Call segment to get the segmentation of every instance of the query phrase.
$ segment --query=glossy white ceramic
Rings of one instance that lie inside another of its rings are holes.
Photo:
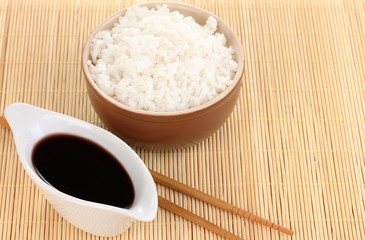
[[[15,103],[5,109],[5,116],[11,128],[20,160],[24,168],[31,178],[55,209],[68,221],[81,229],[93,234],[101,236],[114,236],[120,234],[129,228],[134,220],[145,221],[150,221],[154,219],[156,215],[158,206],[158,201],[156,187],[152,177],[143,162],[135,152],[125,143],[114,135],[107,131],[96,126],[69,116],[21,103]],[[38,141],[48,135],[59,133],[64,133],[78,136],[89,139],[103,147],[115,156],[125,168],[131,177],[135,190],[135,199],[133,204],[129,209],[125,209],[92,202],[79,199],[61,192],[45,182],[40,178],[33,166],[31,156],[33,148]]]

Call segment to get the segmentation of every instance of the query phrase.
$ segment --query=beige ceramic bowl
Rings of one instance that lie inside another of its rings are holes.
[[[239,39],[233,30],[223,21],[211,13],[196,7],[190,5],[178,3],[164,2],[171,11],[176,10],[186,16],[192,16],[199,24],[204,25],[208,16],[213,16],[217,19],[218,27],[217,31],[225,34],[228,44],[232,46],[236,53],[236,59],[238,62],[238,69],[234,78],[234,83],[230,85],[227,89],[214,99],[202,105],[186,110],[171,112],[152,112],[135,109],[120,103],[103,93],[98,87],[91,77],[87,63],[90,58],[89,54],[91,41],[98,32],[112,28],[114,23],[118,20],[119,16],[125,14],[126,9],[119,12],[111,16],[94,29],[84,46],[82,62],[83,71],[86,78],[87,88],[90,100],[97,114],[105,124],[109,130],[130,144],[142,147],[164,149],[168,148],[183,147],[191,145],[205,139],[215,132],[227,119],[230,115],[237,101],[240,92],[241,80],[243,74],[244,62],[243,48]],[[163,3],[149,3],[139,5],[151,8]]]

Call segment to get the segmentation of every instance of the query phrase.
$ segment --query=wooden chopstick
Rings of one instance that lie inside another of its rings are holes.
[[[187,219],[199,225],[228,239],[233,240],[243,240],[243,239],[229,232],[222,228],[194,214],[175,204],[160,196],[159,195],[158,200],[159,206],[178,215]]]
[[[10,127],[6,119],[2,114],[0,117],[0,125],[6,128],[10,129]]]
[[[237,215],[241,216],[255,222],[269,227],[292,236],[294,233],[293,231],[277,224],[268,220],[246,211],[207,194],[195,189],[175,180],[165,176],[150,169],[151,174],[155,181],[155,182],[173,189],[181,192],[195,198],[210,204],[217,207],[233,213]],[[174,210],[173,208],[171,211],[177,214]],[[195,222],[194,219],[190,221]],[[164,208],[166,206],[160,206]],[[165,202],[162,203],[165,204]]]

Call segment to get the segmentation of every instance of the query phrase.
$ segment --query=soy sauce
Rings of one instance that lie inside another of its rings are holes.
[[[32,152],[32,158],[33,166],[44,181],[64,193],[85,200],[114,206],[124,208],[129,208],[134,201],[135,195],[133,184],[130,177],[124,168],[120,163],[113,155],[97,144],[89,140],[76,136],[64,134],[58,134],[45,137],[38,142]]]

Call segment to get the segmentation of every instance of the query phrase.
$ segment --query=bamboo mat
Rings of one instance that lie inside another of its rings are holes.
[[[159,194],[206,219],[246,239],[365,239],[365,29],[365,3],[354,1],[255,1],[191,0],[186,2],[213,12],[233,27],[242,40],[246,58],[244,79],[240,97],[235,109],[228,121],[209,139],[191,148],[165,152],[135,149],[148,167],[223,200],[296,231],[292,238],[158,185]],[[0,115],[10,103],[23,102],[76,117],[91,123],[104,127],[88,100],[81,68],[81,54],[83,45],[88,35],[97,24],[113,13],[141,1],[94,1],[0,0]],[[89,234],[74,227],[57,214],[34,185],[21,166],[10,131],[0,127],[0,239],[104,239]],[[217,235],[163,209],[159,209],[156,219],[149,223],[135,223],[127,232],[110,239],[222,239]]]

